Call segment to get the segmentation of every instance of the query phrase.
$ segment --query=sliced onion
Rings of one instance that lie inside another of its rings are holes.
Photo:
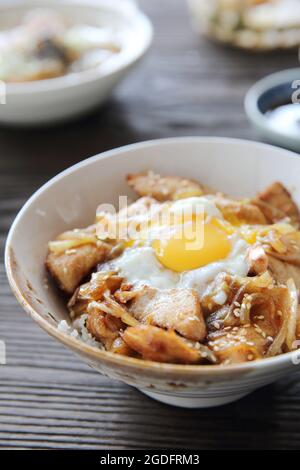
[[[96,241],[94,237],[89,237],[85,236],[85,238],[82,238],[70,240],[60,240],[50,241],[48,245],[50,252],[58,254],[61,254],[67,251],[67,250],[74,249],[87,244],[96,244]]]
[[[285,340],[287,332],[287,323],[288,321],[287,316],[284,320],[281,328],[275,339],[269,349],[266,355],[268,357],[274,356],[280,354],[282,351],[282,346]]]
[[[294,349],[294,343],[296,339],[297,315],[298,317],[298,295],[295,283],[293,279],[289,279],[287,282],[287,287],[289,292],[290,300],[290,307],[289,311],[287,328],[286,343],[289,350]]]
[[[283,319],[281,327],[277,335],[269,349],[266,356],[274,356],[280,354],[282,351],[282,347],[285,342],[287,342],[288,331],[289,327],[292,333],[292,318],[294,314],[293,310],[295,306],[290,304],[295,302],[293,296],[289,295],[289,300],[286,304],[286,301],[284,307],[282,310]],[[291,283],[289,288],[288,286],[288,291],[290,294],[290,288],[293,292],[294,287]],[[294,336],[295,332],[296,326],[294,326]],[[294,281],[291,282],[294,284]],[[297,302],[298,305],[298,299]]]
[[[104,296],[105,300],[103,302],[99,302],[93,301],[90,303],[88,308],[95,308],[105,313],[109,314],[118,318],[122,320],[126,325],[131,326],[137,326],[139,323],[128,311],[109,296],[105,294]]]

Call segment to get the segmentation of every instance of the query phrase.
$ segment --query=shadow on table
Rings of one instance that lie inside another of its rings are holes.
[[[298,441],[300,428],[293,418],[293,406],[299,409],[299,402],[298,398],[300,389],[298,373],[298,378],[294,376],[288,381],[281,382],[265,387],[234,403],[216,408],[191,410],[172,407],[153,401],[136,391],[131,391],[136,397],[136,406],[139,411],[133,422],[128,424],[127,432],[131,435],[133,442],[137,437],[138,428],[139,443],[144,435],[144,448],[229,449],[290,449],[299,448]],[[147,408],[151,409],[151,413],[146,412]]]

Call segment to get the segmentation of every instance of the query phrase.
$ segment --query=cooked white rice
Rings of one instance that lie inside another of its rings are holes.
[[[84,314],[74,321],[72,325],[69,325],[65,319],[59,322],[58,326],[58,330],[70,336],[80,340],[89,345],[96,347],[100,349],[104,349],[103,345],[95,339],[87,329],[85,325],[88,314]]]

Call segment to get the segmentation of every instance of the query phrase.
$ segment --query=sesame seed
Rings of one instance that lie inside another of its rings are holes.
[[[66,250],[65,253],[65,254],[70,255],[75,253],[78,251],[75,249],[68,249],[70,250]]]
[[[264,338],[266,338],[266,333],[256,324],[254,324],[254,327],[257,333],[259,334]]]
[[[213,325],[216,329],[220,329],[220,323],[216,321],[213,323]]]
[[[254,358],[253,354],[248,354],[247,359],[248,360],[250,361],[254,359]]]

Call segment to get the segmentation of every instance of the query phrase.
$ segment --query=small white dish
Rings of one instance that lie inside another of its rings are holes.
[[[296,365],[300,362],[294,352],[266,359],[230,366],[164,364],[127,357],[97,349],[59,330],[56,326],[60,320],[68,320],[68,312],[64,301],[52,284],[47,284],[44,264],[49,241],[66,229],[87,226],[94,218],[95,211],[99,203],[111,203],[117,206],[119,195],[132,195],[124,179],[125,174],[151,169],[162,174],[170,174],[194,178],[233,196],[250,196],[276,180],[280,180],[292,190],[296,201],[300,205],[300,159],[293,153],[264,144],[233,139],[206,137],[186,137],[144,142],[109,151],[86,160],[68,169],[48,182],[32,196],[19,213],[11,228],[6,244],[5,261],[9,282],[16,297],[26,311],[40,327],[76,353],[81,359],[103,374],[122,381],[139,389],[150,396],[165,403],[189,408],[217,406],[234,401],[282,377],[289,372],[298,370]]]
[[[300,109],[299,102],[294,104],[293,100],[300,100],[300,68],[294,68],[272,74],[264,78],[253,85],[248,92],[245,98],[245,110],[248,117],[251,122],[260,134],[269,142],[299,152],[300,150]],[[269,114],[270,110],[279,109],[279,106],[287,104],[289,109],[281,109],[282,112],[278,113],[271,119]]]
[[[152,27],[150,21],[137,7],[135,3],[129,0],[18,0],[12,1],[4,0],[0,6],[0,29],[7,29],[20,23],[27,11],[37,8],[46,8],[56,10],[64,17],[75,23],[84,22],[88,24],[115,27],[124,32],[124,44],[120,53],[100,66],[95,68],[65,75],[61,77],[30,82],[1,84],[0,91],[0,123],[24,125],[54,123],[75,117],[101,105],[107,100],[116,86],[144,54],[150,45],[152,38]]]

